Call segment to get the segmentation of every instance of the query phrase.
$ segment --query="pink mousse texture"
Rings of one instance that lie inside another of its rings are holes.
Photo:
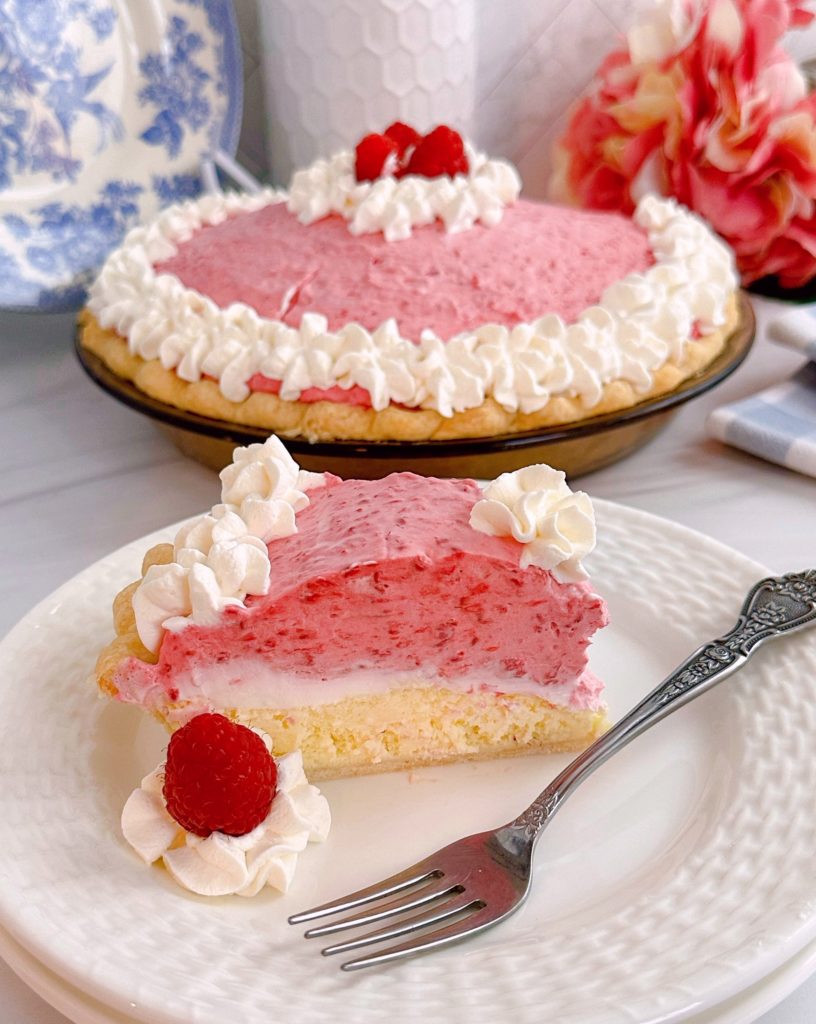
[[[642,272],[654,263],[647,237],[630,219],[613,213],[574,210],[521,200],[505,210],[501,223],[489,228],[479,225],[458,233],[447,233],[440,222],[415,229],[408,239],[386,242],[380,232],[353,236],[346,221],[336,214],[305,226],[282,203],[234,216],[220,224],[203,228],[179,246],[176,256],[155,266],[158,273],[172,274],[222,307],[242,301],[263,316],[298,328],[305,312],[324,314],[333,332],[354,321],[373,331],[386,320],[394,317],[403,336],[418,342],[423,329],[430,328],[444,339],[491,322],[510,326],[556,312],[569,323],[598,301],[607,286],[632,272]]]
[[[116,680],[121,699],[153,707],[188,698],[206,704],[209,694],[188,680],[204,678],[196,669],[227,662],[272,666],[276,672],[327,685],[359,671],[418,676],[438,684],[464,677],[478,686],[513,692],[521,679],[534,683],[544,698],[552,684],[568,685],[569,695],[553,702],[579,707],[597,706],[601,685],[587,669],[587,646],[594,632],[608,621],[605,604],[587,583],[563,584],[538,567],[519,568],[521,545],[513,539],[488,536],[469,526],[470,511],[482,493],[475,481],[433,479],[402,472],[377,481],[327,479],[327,486],[309,491],[310,505],[297,515],[298,533],[268,544],[271,567],[270,590],[265,596],[248,599],[244,608],[227,607],[218,626],[190,625],[180,631],[165,633],[155,666],[131,659],[123,665]],[[238,690],[246,680],[238,676],[229,682]],[[265,706],[275,706],[274,692]]]

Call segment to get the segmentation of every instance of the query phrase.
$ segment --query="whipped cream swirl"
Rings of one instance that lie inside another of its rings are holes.
[[[483,499],[476,502],[471,512],[470,523],[473,528],[491,536],[510,536],[523,545],[520,562],[522,569],[532,564],[551,571],[560,582],[578,582],[588,578],[580,560],[594,549],[596,538],[594,511],[590,499],[585,492],[573,492],[566,483],[565,474],[546,465],[538,464],[501,475],[485,487]]]
[[[725,324],[737,280],[730,251],[698,218],[672,200],[646,196],[639,202],[634,220],[647,232],[656,263],[643,273],[632,273],[614,284],[571,325],[553,314],[511,327],[491,323],[444,340],[429,328],[416,343],[401,336],[397,321],[389,319],[371,332],[355,322],[330,332],[325,316],[305,313],[298,329],[260,316],[247,304],[235,303],[223,309],[170,274],[157,275],[153,264],[174,255],[177,247],[204,223],[215,224],[236,212],[286,200],[283,194],[269,191],[255,195],[212,196],[166,209],[150,227],[132,229],[119,249],[110,255],[91,290],[88,305],[102,326],[127,337],[130,351],[147,360],[157,359],[186,382],[214,377],[226,399],[239,403],[250,395],[249,381],[256,372],[281,383],[280,398],[295,401],[307,388],[362,387],[368,391],[373,409],[382,410],[391,403],[434,410],[446,417],[481,405],[488,396],[509,412],[535,413],[557,395],[576,396],[587,410],[599,403],[606,383],[620,379],[630,382],[637,393],[648,393],[657,370],[672,358],[678,360],[696,327],[704,336]]]
[[[158,651],[164,630],[178,631],[189,624],[216,625],[225,606],[242,605],[246,597],[266,594],[271,574],[266,542],[297,532],[296,514],[310,503],[306,491],[325,484],[324,475],[301,471],[278,438],[273,436],[265,442],[234,450],[233,463],[221,472],[223,502],[214,506],[211,511],[181,528],[175,537],[173,562],[151,566],[133,595],[132,601],[138,634],[146,649]]]
[[[290,184],[288,207],[306,225],[333,213],[339,214],[349,222],[349,230],[354,234],[381,232],[388,242],[409,238],[413,227],[429,224],[439,219],[450,233],[470,229],[477,221],[492,227],[501,220],[505,207],[516,201],[521,189],[521,181],[515,168],[507,161],[490,159],[465,144],[469,167],[468,175],[444,176],[432,178],[412,174],[399,179],[390,174],[373,181],[357,182],[355,175],[355,157],[352,151],[342,151],[327,159],[318,159],[309,167],[295,173]]]
[[[328,803],[316,787],[307,783],[299,750],[276,759],[277,773],[277,790],[267,818],[253,830],[243,836],[229,836],[215,831],[206,839],[187,832],[168,813],[163,795],[164,773],[162,765],[150,773],[128,799],[122,812],[121,825],[124,837],[145,863],[151,864],[161,859],[173,879],[185,889],[203,896],[255,896],[265,885],[286,893],[292,879],[298,856],[310,842],[325,842],[331,822]],[[272,743],[267,735],[256,729],[269,749]]]

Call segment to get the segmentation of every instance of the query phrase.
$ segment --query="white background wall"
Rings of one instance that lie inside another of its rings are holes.
[[[639,11],[649,6],[653,0],[473,0],[476,23],[473,134],[477,143],[492,154],[508,157],[519,166],[528,195],[544,196],[549,173],[552,144],[564,127],[568,107],[589,82],[602,58],[613,47]],[[243,42],[245,83],[244,122],[239,154],[246,166],[259,176],[277,178],[280,185],[288,180],[288,168],[270,166],[264,52],[271,44],[263,39],[263,29],[271,20],[261,16],[261,6],[271,7],[288,0],[234,0]],[[816,28],[791,34],[790,47],[800,61],[816,56]],[[386,126],[368,122],[361,102],[359,117],[359,134]],[[445,0],[412,0],[429,8]],[[322,0],[335,10],[348,0]]]

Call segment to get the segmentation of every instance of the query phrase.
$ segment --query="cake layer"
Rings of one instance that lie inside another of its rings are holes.
[[[434,480],[403,472],[377,481],[342,481],[327,475],[325,485],[309,491],[309,505],[297,515],[297,533],[267,544],[270,569],[267,593],[224,608],[217,625],[189,622],[164,634],[156,665],[132,657],[120,667],[113,681],[122,699],[155,708],[180,702],[243,707],[257,700],[274,707],[285,679],[287,704],[298,703],[293,693],[299,677],[312,693],[323,684],[327,690],[361,673],[375,672],[379,678],[410,675],[442,685],[448,680],[464,680],[463,689],[478,683],[498,691],[512,690],[516,681],[556,704],[589,706],[594,698],[582,683],[589,639],[606,621],[605,605],[586,582],[562,583],[539,566],[520,567],[522,546],[510,536],[491,536],[470,526],[471,511],[483,492],[473,480]]]
[[[236,302],[247,304],[263,317],[299,328],[304,313],[322,313],[333,332],[353,321],[372,331],[391,318],[396,320],[402,336],[417,342],[425,328],[445,339],[492,322],[512,327],[554,312],[569,324],[600,300],[607,287],[631,273],[642,273],[654,263],[647,235],[628,218],[612,214],[570,210],[519,199],[492,228],[481,225],[450,235],[439,221],[414,230],[410,238],[390,243],[379,234],[350,235],[346,221],[335,214],[305,226],[281,203],[235,215],[219,224],[203,227],[179,245],[176,255],[155,265],[159,274],[170,274],[224,308]]]
[[[609,726],[604,710],[577,710],[553,706],[539,696],[528,694],[464,694],[438,687],[398,689],[384,696],[362,696],[323,706],[292,708],[282,711],[269,708],[225,710],[226,715],[269,734],[277,755],[300,748],[308,778],[318,780],[483,758],[582,750]]]

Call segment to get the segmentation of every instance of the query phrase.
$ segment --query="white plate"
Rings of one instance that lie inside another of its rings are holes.
[[[0,307],[49,311],[78,308],[98,267],[130,227],[155,215],[161,207],[201,192],[200,163],[218,149],[234,154],[240,129],[242,97],[241,54],[231,0],[150,0],[7,0],[0,26],[0,121],[4,126],[0,148]]]
[[[0,956],[27,985],[53,1007],[76,1024],[134,1024],[134,1018],[114,1011],[70,985],[53,972],[46,968],[4,931],[0,928]],[[816,942],[811,942],[789,961],[765,978],[722,1003],[690,1019],[689,1024],[744,1024],[748,1021],[756,1021],[758,1017],[774,1007],[809,978],[816,970]]]
[[[134,1018],[118,1013],[69,984],[38,961],[2,929],[0,929],[0,956],[21,980],[49,1004],[75,1024],[133,1024]]]
[[[373,1021],[494,1021],[497,1014],[552,1024],[630,1024],[684,1019],[726,1000],[780,966],[816,937],[816,877],[811,866],[816,840],[816,761],[810,752],[816,721],[816,655],[812,632],[768,646],[745,671],[643,736],[583,786],[559,815],[539,847],[535,893],[514,918],[466,945],[383,970],[345,976],[284,922],[287,914],[385,875],[464,833],[499,823],[527,803],[566,759],[538,757],[325,784],[336,820],[330,841],[306,852],[289,895],[209,901],[182,893],[161,870],[143,868],[118,835],[118,814],[129,791],[159,757],[164,739],[160,728],[136,709],[97,700],[87,677],[99,646],[110,634],[108,600],[134,573],[153,536],[129,546],[87,570],[34,610],[0,645],[0,719],[11,724],[0,752],[0,923],[46,966],[106,1005],[143,1021],[204,1024],[239,1018],[247,1024],[278,1018],[335,1021],[339,1006],[357,1024]],[[600,502],[600,542],[592,564],[596,586],[608,598],[614,624],[597,640],[592,661],[606,679],[613,716],[617,717],[695,645],[730,626],[745,590],[764,570],[720,544],[643,513]]]

